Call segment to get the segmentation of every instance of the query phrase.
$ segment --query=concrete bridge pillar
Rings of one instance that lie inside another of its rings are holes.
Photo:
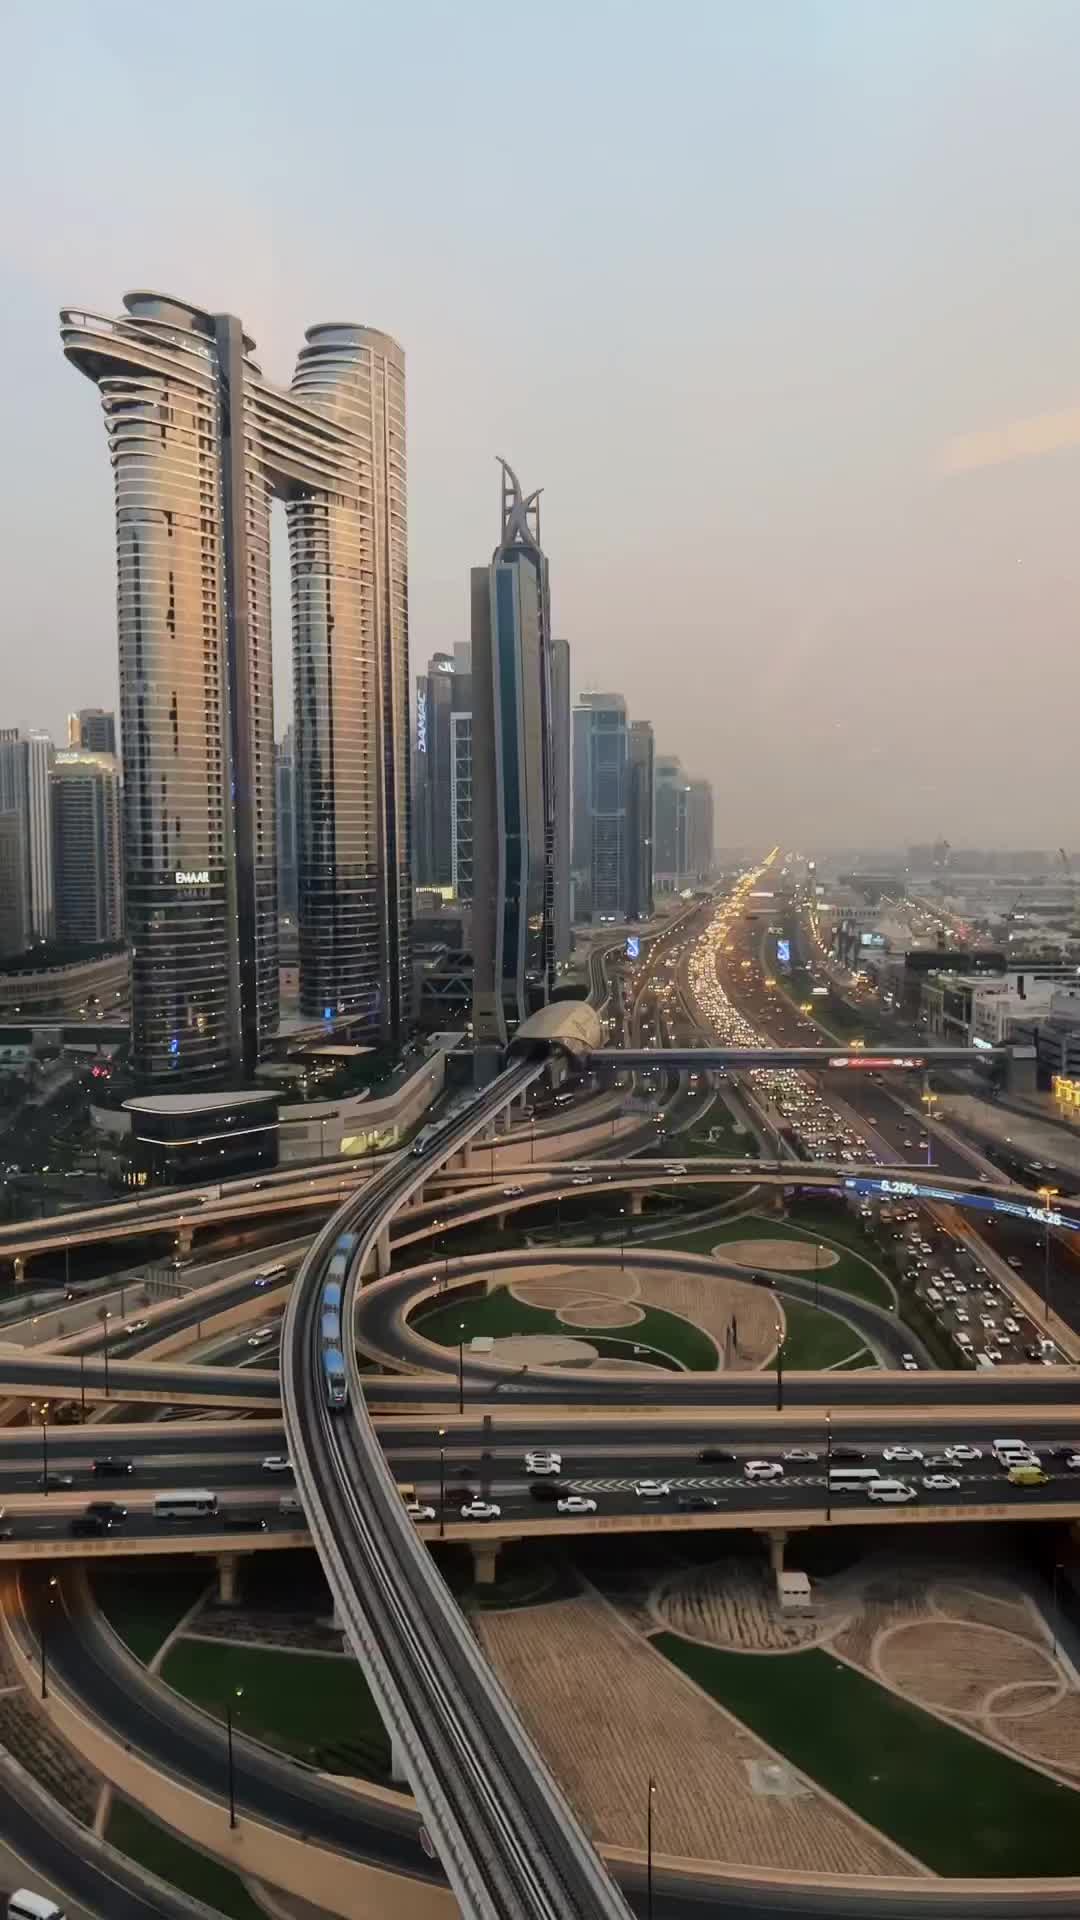
[[[411,1782],[404,1760],[403,1750],[396,1735],[391,1732],[391,1777],[393,1784],[410,1786]]]
[[[391,1247],[389,1227],[385,1227],[380,1233],[375,1244],[375,1273],[378,1278],[386,1277],[391,1272]]]
[[[497,1230],[500,1232],[506,1231],[507,1216],[507,1212],[504,1210],[495,1215],[495,1222]]]
[[[774,1576],[779,1576],[784,1570],[784,1553],[787,1537],[786,1531],[779,1529],[770,1529],[766,1536],[769,1551],[770,1567]]]
[[[220,1553],[217,1557],[217,1572],[218,1580],[217,1601],[219,1605],[228,1606],[236,1605],[239,1597],[238,1566],[239,1556],[235,1553]]]
[[[630,1195],[630,1212],[631,1216],[640,1216],[643,1211],[644,1194],[643,1190],[633,1190]]]
[[[176,1254],[182,1258],[189,1257],[192,1251],[193,1235],[193,1228],[190,1223],[181,1223],[176,1230]]]
[[[473,1561],[474,1581],[476,1585],[491,1585],[495,1583],[499,1546],[499,1542],[473,1542],[471,1548]]]

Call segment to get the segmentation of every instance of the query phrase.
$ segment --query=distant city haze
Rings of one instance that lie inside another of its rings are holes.
[[[287,382],[304,326],[349,319],[389,331],[407,356],[412,667],[469,636],[469,571],[496,543],[500,452],[541,498],[555,632],[570,639],[574,691],[615,688],[655,730],[656,748],[715,785],[717,845],[893,845],[945,836],[956,845],[1080,847],[1073,738],[1080,701],[1080,255],[1075,228],[1080,152],[1080,8],[1053,0],[910,0],[901,8],[855,0],[655,6],[556,0],[536,12],[405,0],[393,10],[326,0],[309,26],[276,0],[189,1],[182,16],[119,0],[10,3],[3,18],[12,88],[0,137],[8,204],[0,277],[4,372],[2,725],[47,728],[62,744],[69,709],[116,705],[113,507],[96,392],[63,362],[56,316],[65,303],[113,314],[126,288],[159,288],[243,318],[269,377]],[[274,553],[279,732],[289,719],[285,529]]]

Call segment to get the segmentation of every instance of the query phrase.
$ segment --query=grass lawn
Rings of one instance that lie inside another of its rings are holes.
[[[772,1657],[728,1652],[663,1633],[653,1638],[654,1646],[787,1758],[938,1874],[986,1876],[1073,1875],[1080,1873],[1080,1824],[1076,1792],[975,1741],[819,1650]]]
[[[862,1343],[860,1334],[831,1313],[785,1297],[781,1303],[786,1323],[786,1335],[783,1354],[784,1367],[791,1370],[820,1370],[848,1359]]]
[[[181,1638],[168,1653],[161,1674],[167,1684],[221,1720],[227,1695],[243,1688],[234,1723],[258,1740],[325,1770],[381,1780],[390,1778],[390,1742],[360,1668],[351,1658],[232,1646],[226,1643]]]
[[[474,1298],[424,1311],[413,1316],[410,1324],[427,1338],[447,1346],[457,1346],[462,1323],[466,1342],[479,1335],[501,1336],[516,1333],[543,1333],[592,1339],[589,1327],[564,1325],[553,1312],[528,1305],[514,1298],[507,1287],[499,1287],[483,1298]],[[658,1308],[644,1307],[642,1319],[626,1330],[628,1340],[651,1347],[691,1371],[714,1371],[718,1365],[717,1351],[708,1336],[688,1321]],[[595,1329],[597,1343],[612,1336],[612,1329]]]
[[[673,1228],[670,1238],[671,1246],[709,1254],[723,1240],[790,1239],[829,1242],[832,1237],[827,1231],[817,1232],[811,1227],[800,1227],[788,1221],[768,1216],[744,1215],[738,1218],[724,1220],[711,1227],[694,1229],[683,1234]],[[839,1255],[836,1264],[819,1269],[821,1283],[888,1309],[893,1299],[884,1281],[868,1262],[851,1248],[840,1244],[830,1248]],[[812,1270],[799,1277],[813,1277]]]
[[[251,1898],[241,1880],[228,1868],[153,1822],[137,1808],[125,1801],[115,1801],[109,1814],[106,1831],[107,1841],[140,1865],[174,1887],[235,1920],[267,1920],[263,1909]]]
[[[186,1558],[163,1561],[144,1561],[139,1568],[138,1578],[133,1580],[130,1565],[121,1560],[101,1561],[91,1567],[92,1590],[99,1606],[110,1625],[137,1659],[147,1664],[171,1632],[209,1584],[206,1567]]]

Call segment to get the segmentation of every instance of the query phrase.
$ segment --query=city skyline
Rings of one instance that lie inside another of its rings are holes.
[[[999,696],[990,664],[999,652],[1073,701],[1080,689],[1072,632],[1080,575],[1070,531],[1078,454],[1067,429],[1077,383],[1070,199],[1080,22],[1053,6],[913,5],[894,18],[845,0],[784,19],[683,5],[659,46],[633,6],[606,33],[600,8],[578,10],[571,64],[555,29],[523,78],[522,112],[557,113],[564,131],[536,186],[527,241],[510,169],[492,171],[482,127],[496,69],[495,16],[480,3],[452,28],[431,8],[367,23],[361,55],[411,81],[368,107],[370,138],[397,156],[377,195],[360,193],[340,93],[361,49],[360,24],[337,12],[338,56],[317,126],[272,35],[249,37],[231,10],[217,25],[233,84],[228,114],[207,102],[196,161],[161,204],[154,168],[140,179],[130,157],[180,133],[207,80],[192,48],[163,50],[164,27],[117,0],[102,17],[66,7],[71,58],[58,69],[45,23],[16,5],[11,43],[23,90],[3,137],[21,183],[4,277],[9,416],[7,627],[15,639],[9,720],[63,737],[62,683],[75,701],[113,702],[108,482],[91,405],[73,401],[52,353],[53,312],[74,294],[104,308],[133,276],[224,310],[256,315],[267,366],[280,374],[311,311],[377,316],[410,351],[412,669],[469,634],[464,571],[486,542],[490,450],[504,445],[551,490],[547,543],[560,557],[553,627],[574,637],[579,687],[616,685],[686,762],[731,796],[727,836],[782,833],[843,845],[853,794],[867,845],[930,837],[1055,845],[1069,813],[1069,777]],[[1015,134],[1008,163],[982,151],[1007,69]],[[317,196],[302,188],[313,137],[327,155]],[[100,125],[99,101],[124,98],[124,123]],[[755,791],[755,753],[766,748],[771,778]],[[1017,799],[986,768],[1011,765]],[[281,615],[287,598],[281,553],[274,573]]]

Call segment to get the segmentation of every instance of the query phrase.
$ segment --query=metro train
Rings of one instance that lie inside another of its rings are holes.
[[[324,1391],[328,1407],[337,1410],[348,1404],[348,1383],[343,1348],[341,1315],[344,1285],[347,1275],[349,1261],[357,1245],[357,1235],[345,1231],[337,1240],[321,1295],[321,1343],[320,1354]]]

